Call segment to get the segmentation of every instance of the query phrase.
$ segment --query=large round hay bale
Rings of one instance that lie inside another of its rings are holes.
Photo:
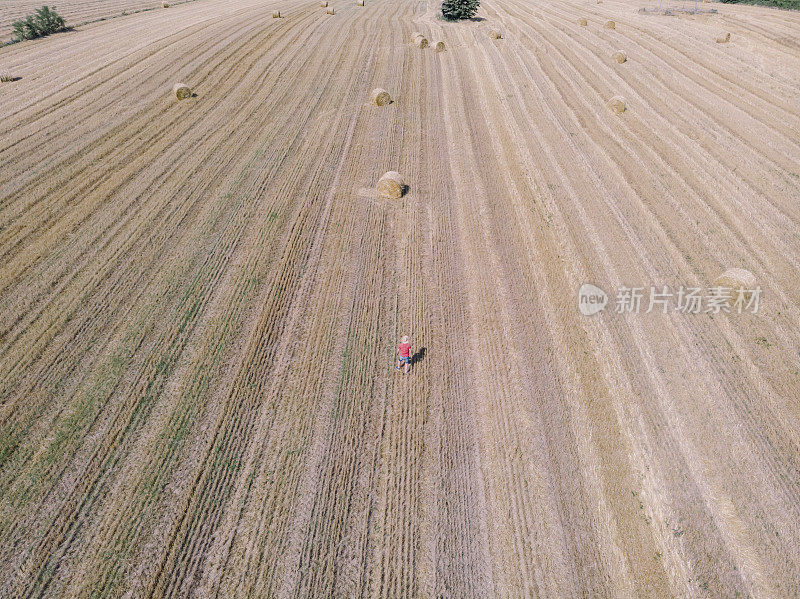
[[[335,13],[335,9],[331,7],[330,7],[326,9],[326,14],[330,15],[334,15]]]
[[[320,4],[320,6],[324,8],[328,6],[328,2],[326,1],[322,1]]]
[[[613,97],[608,101],[607,105],[611,111],[617,114],[622,114],[626,109],[625,101],[623,97],[618,95]]]
[[[385,89],[381,88],[377,88],[372,91],[371,95],[372,103],[376,105],[381,106],[387,105],[391,103],[391,97],[389,93]]]
[[[0,74],[0,82],[11,82],[15,81],[15,77],[9,74]]]
[[[419,48],[423,49],[427,47],[428,47],[429,44],[428,39],[421,35],[419,35],[413,38],[413,40],[414,45],[415,45]]]
[[[162,2],[162,8],[169,8],[170,6],[171,5],[167,2]]]
[[[585,18],[580,18],[577,20],[577,24],[580,26],[587,26],[587,19]]]
[[[446,50],[445,42],[441,41],[437,41],[434,45],[434,50],[437,52],[441,52]]]
[[[728,43],[730,40],[731,35],[729,31],[725,36],[717,37],[716,39],[716,43]]]
[[[490,30],[489,33],[489,37],[492,39],[502,39],[502,36],[500,32],[496,30]]]
[[[385,173],[379,180],[377,184],[377,192],[380,197],[395,199],[402,197],[406,187],[403,178],[398,172],[392,171]]]
[[[617,51],[612,54],[612,59],[621,64],[625,62],[626,62],[627,58],[625,53],[622,51]]]
[[[615,29],[615,23],[613,20],[609,20],[604,24],[604,28],[609,29]]]
[[[739,297],[740,290],[745,301],[749,301],[752,295],[752,291],[756,288],[757,284],[755,275],[751,272],[742,268],[732,268],[727,270],[714,280],[714,287],[721,288],[730,289],[730,295],[734,301]]]
[[[173,93],[177,98],[179,100],[183,100],[192,97],[192,91],[190,87],[183,83],[176,83],[173,87]]]
[[[273,11],[272,16],[274,18],[281,18],[280,11]]]
[[[361,7],[365,6],[365,0],[357,0],[357,6],[361,6]]]

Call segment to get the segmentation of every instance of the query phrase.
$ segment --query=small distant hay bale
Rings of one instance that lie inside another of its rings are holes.
[[[604,24],[604,28],[614,30],[615,28],[615,23],[613,20],[609,20]]]
[[[162,8],[169,8],[170,6],[171,5],[167,2],[162,2]]]
[[[500,32],[496,30],[490,30],[489,33],[489,37],[492,39],[502,39],[502,36]]]
[[[744,301],[749,301],[752,296],[752,292],[757,288],[756,276],[751,272],[742,268],[732,268],[727,270],[713,281],[714,288],[724,288],[732,290],[730,294],[734,302],[738,297],[741,290]]]
[[[328,2],[326,1],[322,1],[320,4],[320,6],[324,8],[328,6]]]
[[[330,7],[326,9],[326,14],[330,15],[334,15],[335,13],[335,12],[334,8]]]
[[[0,74],[0,82],[11,82],[15,81],[15,77],[9,74]]]
[[[427,47],[428,47],[429,43],[427,39],[423,35],[419,35],[413,38],[413,40],[414,45],[415,45],[419,48],[423,49]]]
[[[626,106],[624,98],[618,95],[613,97],[608,101],[607,105],[610,110],[616,114],[622,114],[626,110]]]
[[[192,97],[192,91],[190,87],[183,83],[176,83],[173,87],[173,93],[179,101]]]
[[[587,26],[587,19],[585,18],[580,18],[577,20],[577,24],[580,26]]]
[[[357,0],[357,6],[361,6],[361,7],[365,6],[365,0]]]
[[[274,18],[281,18],[280,11],[273,11],[272,16]]]
[[[434,44],[434,48],[435,52],[441,52],[446,50],[446,46],[444,41],[438,41]]]
[[[371,95],[372,103],[378,106],[382,106],[387,105],[391,103],[391,97],[389,93],[385,89],[381,88],[377,88],[372,91]]]
[[[717,37],[716,39],[716,43],[728,43],[730,40],[731,35],[729,31],[725,36]]]
[[[612,54],[612,59],[616,61],[616,62],[620,64],[624,63],[627,59],[626,54],[622,51],[617,51]]]
[[[392,171],[385,173],[379,180],[377,184],[377,191],[379,196],[385,198],[396,199],[401,197],[405,191],[406,187],[404,180],[398,172]]]

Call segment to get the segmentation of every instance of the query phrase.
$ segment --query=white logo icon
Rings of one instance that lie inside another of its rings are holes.
[[[586,316],[591,316],[603,310],[606,306],[608,302],[608,296],[603,290],[591,284],[586,283],[580,287],[578,295],[578,307],[581,313]]]

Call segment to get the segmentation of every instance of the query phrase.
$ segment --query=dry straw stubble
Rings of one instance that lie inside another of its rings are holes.
[[[381,106],[387,105],[391,103],[391,97],[389,93],[385,89],[381,88],[377,88],[372,91],[371,95],[372,103],[376,105]]]
[[[377,184],[377,192],[380,197],[392,199],[397,199],[401,197],[405,191],[406,187],[404,180],[398,171],[388,171],[379,180]]]
[[[610,110],[616,114],[622,114],[626,110],[626,106],[624,98],[618,95],[613,97],[608,101],[607,105]]]
[[[190,87],[183,83],[176,83],[173,87],[173,93],[178,100],[183,100],[192,97],[192,91]]]

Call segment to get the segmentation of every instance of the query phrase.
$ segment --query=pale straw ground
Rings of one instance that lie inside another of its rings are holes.
[[[0,597],[436,597],[791,597],[800,595],[800,336],[800,43],[800,13],[714,4],[719,14],[673,17],[638,15],[634,2],[483,0],[479,21],[448,25],[436,19],[437,2],[335,1],[333,17],[314,1],[201,0],[79,27],[75,31],[0,49],[0,70],[22,78],[0,86]],[[729,267],[750,270],[764,290],[757,315],[614,314],[611,308],[589,319],[577,310],[577,289],[588,281],[612,293],[622,285],[706,286]],[[423,356],[406,377],[392,368],[397,340],[405,333]],[[409,190],[397,201],[378,198],[374,184],[387,170],[401,173]],[[447,43],[446,53],[413,45],[413,31]],[[392,104],[375,107],[369,93],[379,86],[392,94]],[[178,103],[171,91],[178,81],[197,94]],[[75,1],[57,7],[67,14],[94,10]],[[617,116],[605,104],[619,94],[627,109]]]

